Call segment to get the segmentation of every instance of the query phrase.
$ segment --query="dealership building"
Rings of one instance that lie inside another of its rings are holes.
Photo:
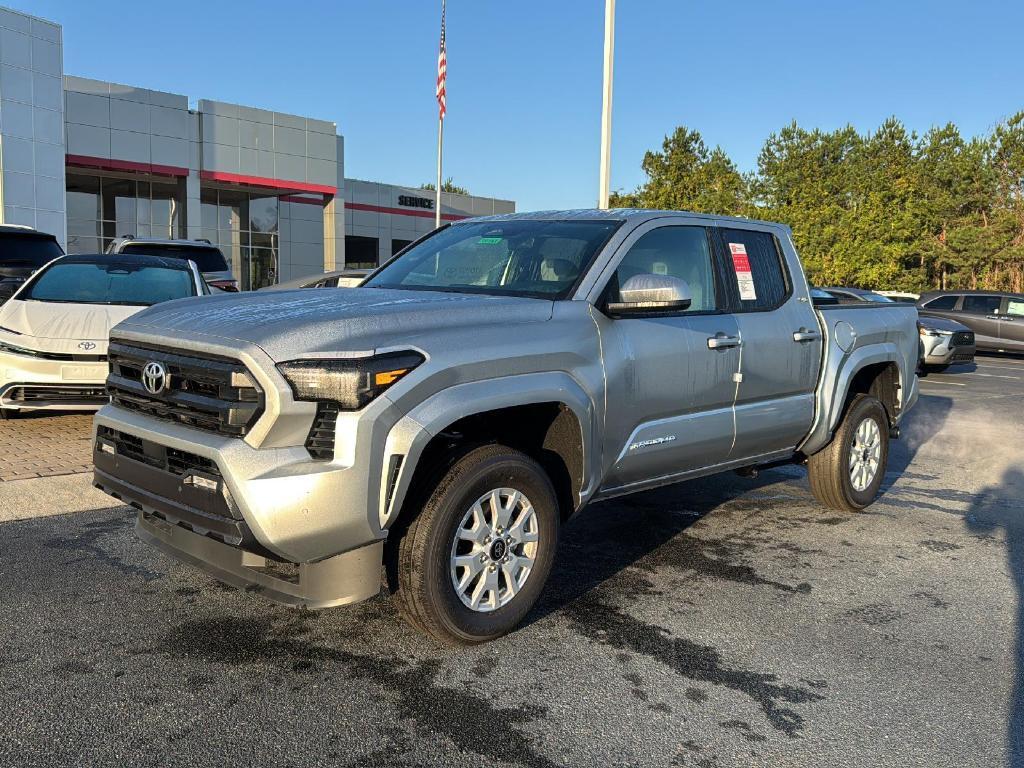
[[[69,253],[101,252],[115,236],[206,239],[222,248],[244,290],[327,270],[375,266],[408,243],[435,228],[435,193],[416,188],[344,178],[344,140],[335,122],[165,92],[63,74],[62,29],[58,24],[0,7],[0,223],[26,225],[55,234]],[[442,193],[443,221],[515,211],[513,201]]]

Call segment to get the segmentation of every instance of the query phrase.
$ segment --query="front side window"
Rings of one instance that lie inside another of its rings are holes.
[[[743,229],[722,229],[722,234],[726,249],[726,255],[736,279],[741,311],[753,311],[774,309],[784,303],[789,291],[789,287],[780,252],[774,237],[770,233]],[[842,303],[846,301],[843,297],[839,297]]]
[[[969,295],[964,297],[963,311],[974,314],[998,314],[1001,302],[1001,296],[981,296]]]
[[[923,306],[928,309],[937,310],[953,310],[959,297],[955,295],[946,295],[934,299],[924,304]]]
[[[112,262],[100,263],[62,263],[58,262],[39,274],[19,296],[19,300],[64,303],[147,306],[165,301],[196,295],[191,272],[185,268],[181,269]]]
[[[690,291],[691,303],[686,312],[705,312],[717,309],[712,253],[707,232],[704,227],[684,226],[669,226],[652,230],[641,236],[622,259],[607,289],[607,301],[619,302],[619,289],[632,277],[649,274],[671,276],[685,281]]]
[[[502,222],[480,222],[450,226],[412,247],[375,274],[363,287],[432,290],[559,299],[566,298],[579,278],[620,223],[616,221],[570,221],[514,220]]]

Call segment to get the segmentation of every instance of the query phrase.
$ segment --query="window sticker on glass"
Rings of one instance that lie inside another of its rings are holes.
[[[749,260],[744,243],[728,243],[730,250],[736,275],[741,300],[756,300],[757,296]]]
[[[1024,316],[1024,301],[1020,301],[1011,299],[1008,304],[1007,310],[1007,314],[1011,315]]]
[[[502,237],[481,237],[478,241],[479,244],[498,244],[502,241]]]

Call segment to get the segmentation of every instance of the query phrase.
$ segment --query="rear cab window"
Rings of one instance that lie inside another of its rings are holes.
[[[129,254],[139,254],[186,260],[193,260],[201,273],[218,272],[224,272],[229,270],[225,258],[218,248],[211,246],[190,246],[166,243],[129,243],[120,249],[120,253]]]
[[[791,285],[779,245],[773,234],[764,231],[730,228],[721,228],[720,233],[727,269],[732,275],[733,289],[738,305],[738,311],[745,312],[769,311],[777,308],[784,303],[791,293]]]

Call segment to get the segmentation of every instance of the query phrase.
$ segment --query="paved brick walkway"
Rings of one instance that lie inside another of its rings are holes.
[[[90,442],[92,413],[49,414],[39,412],[20,416],[12,420],[0,420],[0,481],[9,481],[35,477],[72,474],[91,471],[92,465]]]

